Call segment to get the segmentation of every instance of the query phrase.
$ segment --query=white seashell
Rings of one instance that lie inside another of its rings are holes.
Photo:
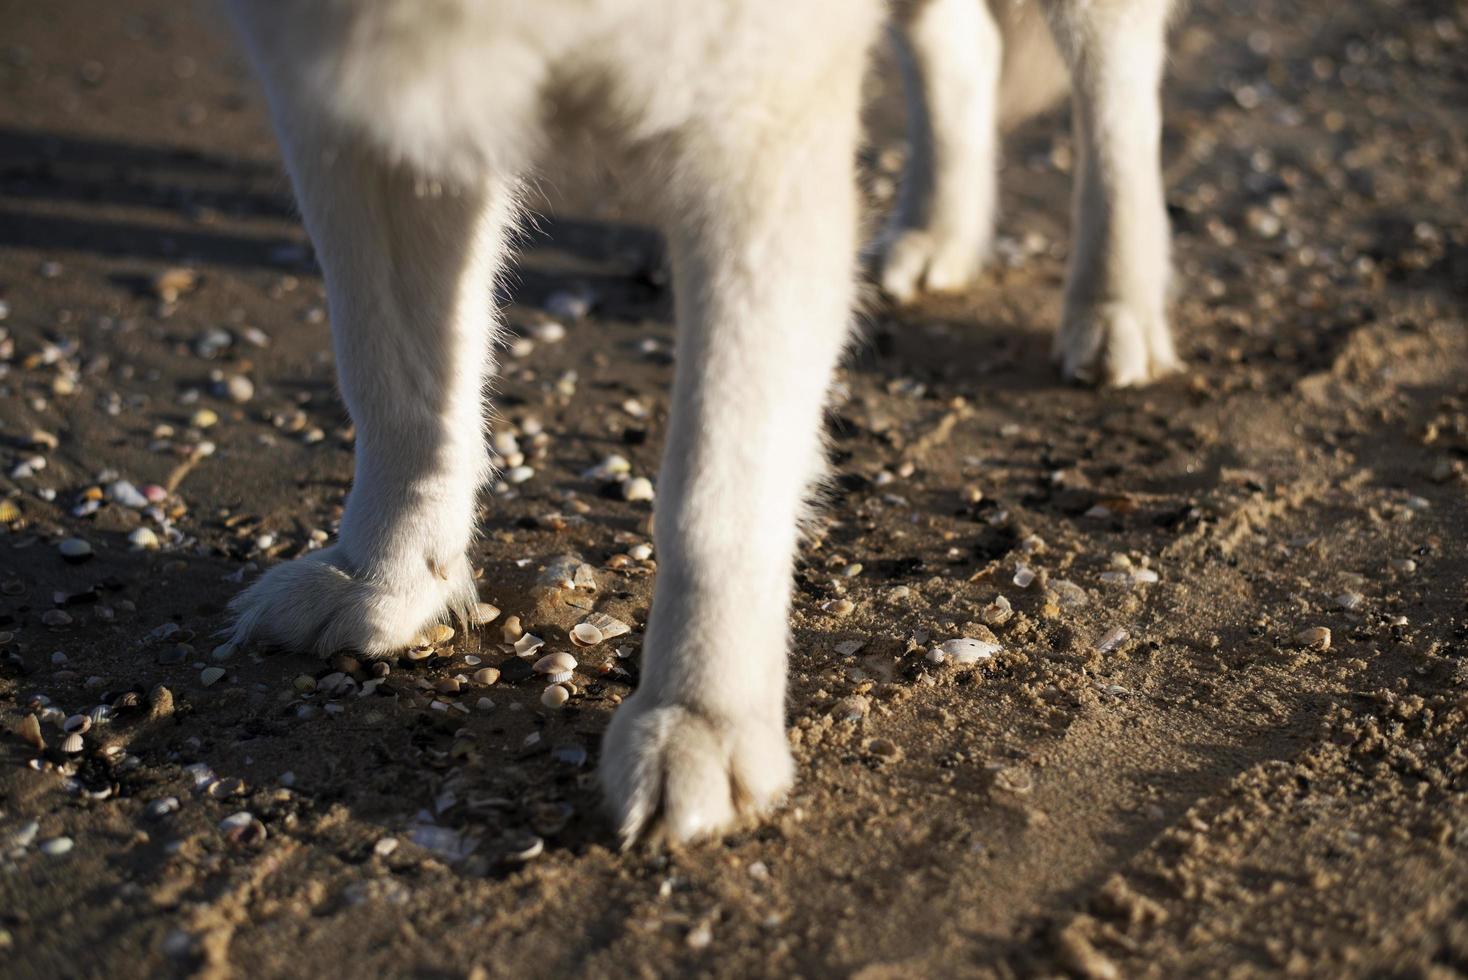
[[[546,675],[548,681],[555,685],[569,680],[578,665],[576,658],[567,652],[556,652],[540,658],[534,665],[534,670],[538,673]]]
[[[1096,645],[1097,652],[1104,654],[1119,648],[1130,636],[1129,632],[1121,627],[1115,627],[1103,635]]]
[[[547,321],[539,323],[532,324],[527,331],[534,340],[547,343],[556,343],[565,339],[567,332],[563,325],[554,321]]]
[[[944,642],[935,648],[946,659],[958,664],[971,664],[991,658],[1002,649],[999,644],[970,638],[959,638]]]
[[[557,709],[561,707],[569,700],[570,694],[568,690],[559,684],[552,684],[542,693],[541,700],[542,705],[551,709]]]
[[[630,502],[647,501],[652,501],[655,496],[654,486],[647,477],[636,477],[623,482],[621,489],[623,499]]]
[[[1028,565],[1019,565],[1016,570],[1013,580],[1013,584],[1020,588],[1028,588],[1035,580],[1036,574]]]
[[[514,650],[518,656],[528,657],[533,655],[546,644],[544,640],[532,634],[526,633],[514,642]]]
[[[100,725],[109,723],[112,719],[113,712],[111,706],[104,704],[96,706],[88,713],[94,725]]]
[[[569,634],[573,644],[580,647],[587,647],[594,646],[602,642],[604,637],[601,631],[595,626],[586,621],[573,627]]]
[[[128,535],[128,541],[131,547],[136,550],[156,550],[159,546],[159,540],[155,532],[146,527],[138,527]]]
[[[80,753],[84,747],[84,741],[82,735],[78,733],[73,733],[66,736],[60,743],[60,749],[63,753],[72,754]]]
[[[253,815],[247,811],[240,811],[229,816],[220,821],[220,828],[227,831],[234,830],[239,830],[249,826],[254,819]]]
[[[64,732],[82,734],[86,732],[92,727],[93,719],[87,714],[76,714],[67,718],[63,723],[62,727]]]
[[[598,612],[590,615],[586,618],[585,623],[593,627],[599,631],[603,640],[612,639],[629,633],[632,629],[628,624],[607,614]]]
[[[584,471],[581,475],[583,479],[603,481],[617,478],[629,474],[631,469],[631,463],[624,457],[615,453],[610,455],[594,466]]]
[[[487,624],[498,618],[501,612],[499,608],[487,602],[477,602],[470,615],[470,625],[478,626]]]
[[[1336,604],[1343,609],[1349,611],[1357,609],[1364,601],[1364,597],[1361,593],[1353,591],[1346,591],[1337,596],[1335,599]]]
[[[628,550],[627,554],[636,561],[644,561],[650,559],[653,553],[653,548],[645,542],[634,546]]]

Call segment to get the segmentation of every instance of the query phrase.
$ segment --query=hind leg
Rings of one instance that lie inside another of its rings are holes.
[[[281,128],[302,211],[325,272],[341,391],[356,428],[355,474],[337,542],[318,553],[275,567],[233,601],[236,643],[252,640],[325,654],[341,648],[379,656],[408,646],[426,626],[468,609],[477,597],[466,551],[473,533],[476,495],[487,473],[482,396],[492,364],[492,280],[501,265],[514,202],[512,181],[496,180],[458,191],[435,192],[367,147],[322,136],[328,128],[299,120]]]
[[[880,245],[880,286],[900,303],[909,301],[922,291],[955,291],[973,283],[989,256],[995,221],[999,138],[997,112],[1002,40],[1000,30],[985,0],[933,0],[916,5],[902,28],[894,32],[906,97],[909,155],[897,206]]]
[[[1165,58],[1166,0],[1114,0],[1110,2],[1049,1],[1045,10],[1058,45],[1072,70],[1073,116],[1080,158],[1074,195],[1073,246],[1067,280],[1062,325],[1055,341],[1054,355],[1065,377],[1118,386],[1143,384],[1180,366],[1165,313],[1169,275],[1169,234],[1160,167],[1161,114],[1159,88]]]

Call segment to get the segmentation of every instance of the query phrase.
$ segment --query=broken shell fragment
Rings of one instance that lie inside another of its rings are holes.
[[[631,628],[628,624],[607,614],[598,612],[590,615],[584,620],[585,624],[593,627],[599,631],[603,640],[607,640],[630,633]]]
[[[970,638],[960,638],[947,641],[935,647],[930,651],[927,659],[935,663],[947,661],[961,665],[969,665],[991,658],[1002,649],[999,644]]]
[[[544,639],[528,633],[519,637],[514,643],[514,649],[517,655],[523,657],[533,656],[545,643]]]

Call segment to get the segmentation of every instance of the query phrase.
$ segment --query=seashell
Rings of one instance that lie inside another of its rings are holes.
[[[47,856],[56,857],[62,856],[70,852],[74,846],[74,842],[72,838],[64,836],[60,836],[45,841],[39,845],[39,850]]]
[[[652,501],[656,494],[652,483],[647,477],[635,477],[625,481],[621,486],[621,493],[624,500],[631,502]]]
[[[597,645],[603,641],[604,635],[597,627],[586,621],[573,627],[570,631],[569,635],[573,644],[579,647],[588,647]]]
[[[428,644],[436,646],[446,643],[454,637],[455,633],[452,627],[445,624],[436,624],[427,631]]]
[[[545,645],[544,640],[532,634],[526,633],[514,642],[514,649],[517,655],[523,657],[528,657],[533,655]]]
[[[63,731],[69,734],[73,733],[82,734],[86,733],[91,727],[93,722],[92,718],[87,714],[76,714],[69,717],[63,722],[62,727]]]
[[[204,687],[209,687],[220,681],[226,674],[226,669],[215,666],[206,668],[200,672],[200,680]]]
[[[967,665],[991,658],[1002,649],[999,644],[971,638],[958,638],[941,643],[931,651],[941,654],[940,659],[934,662],[950,661],[956,664]]]
[[[524,832],[520,832],[506,837],[504,855],[507,860],[519,862],[530,861],[544,852],[544,841],[541,837]]]
[[[469,617],[469,624],[475,626],[480,626],[490,623],[499,617],[501,611],[498,607],[486,602],[477,602],[471,611]]]
[[[1332,634],[1328,627],[1317,626],[1304,629],[1295,635],[1294,640],[1297,645],[1305,648],[1323,652],[1331,648]]]
[[[569,700],[570,694],[566,688],[558,684],[552,684],[542,693],[541,700],[543,706],[550,709],[559,709]]]
[[[73,733],[66,736],[60,744],[60,749],[63,753],[72,754],[80,753],[84,747],[84,741],[82,735],[78,733]]]
[[[1349,590],[1342,593],[1335,598],[1336,604],[1341,608],[1348,611],[1352,611],[1358,608],[1364,601],[1364,597],[1361,593]]]
[[[101,704],[96,706],[88,713],[94,725],[101,725],[109,723],[112,720],[113,710],[111,706],[105,704]]]
[[[564,652],[556,652],[540,658],[534,665],[534,670],[538,673],[543,674],[550,683],[557,684],[570,680],[579,662],[571,654]]]
[[[207,785],[206,794],[216,799],[224,799],[244,793],[246,788],[245,781],[238,777],[227,777],[229,778],[218,779]]]
[[[439,679],[435,684],[435,689],[438,693],[445,694],[458,694],[461,689],[461,684],[456,678],[450,677]]]
[[[612,639],[626,634],[631,631],[630,625],[607,614],[598,612],[587,616],[584,622],[598,630],[603,640]]]
[[[1013,584],[1020,588],[1027,588],[1036,580],[1036,574],[1028,565],[1019,565],[1016,570],[1013,580]]]
[[[41,729],[39,720],[35,714],[28,714],[16,725],[16,733],[23,740],[39,751],[44,751],[46,744]]]
[[[1117,649],[1129,639],[1130,635],[1128,631],[1121,627],[1115,627],[1103,635],[1096,643],[1096,652],[1103,654],[1109,653]]]
[[[473,680],[477,685],[490,686],[494,684],[499,680],[501,673],[497,668],[491,667],[484,667],[474,673]]]
[[[650,559],[653,554],[653,549],[651,545],[645,543],[634,545],[634,546],[627,551],[628,556],[638,561],[645,561]]]
[[[519,616],[510,616],[504,622],[501,629],[503,641],[507,643],[513,643],[519,640],[524,633]]]
[[[248,812],[242,811],[226,818],[220,823],[220,827],[232,843],[248,846],[260,844],[266,839],[267,831],[263,824]]]

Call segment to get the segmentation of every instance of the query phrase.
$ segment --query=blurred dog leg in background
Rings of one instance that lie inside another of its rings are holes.
[[[1055,342],[1055,358],[1066,378],[1123,386],[1145,383],[1179,366],[1165,313],[1169,276],[1169,238],[1160,169],[1160,83],[1165,60],[1165,32],[1172,3],[1167,0],[904,0],[896,5],[894,36],[906,91],[909,155],[898,203],[880,247],[878,279],[884,291],[900,302],[912,301],[923,291],[955,291],[972,284],[989,258],[997,215],[997,182],[1001,133],[1058,100],[1070,82],[1078,157],[1073,214],[1073,243],[1062,322]]]

